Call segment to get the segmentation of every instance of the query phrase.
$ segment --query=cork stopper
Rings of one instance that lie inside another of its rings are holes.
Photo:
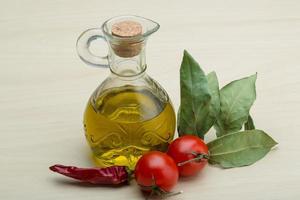
[[[142,41],[139,40],[139,41],[132,39],[137,36],[142,35],[142,26],[140,23],[133,21],[125,20],[127,21],[123,21],[113,24],[112,27],[112,35],[119,36],[117,37],[124,38],[121,40],[116,42],[112,42],[111,45],[114,51],[118,56],[123,57],[131,57],[135,56],[139,54],[142,48]]]
[[[140,23],[132,21],[120,21],[122,22],[115,23],[112,27],[112,34],[121,37],[131,37],[139,35],[143,34],[142,33],[142,27]]]

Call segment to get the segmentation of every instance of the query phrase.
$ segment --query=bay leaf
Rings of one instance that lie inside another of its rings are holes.
[[[247,121],[244,125],[244,129],[247,130],[251,130],[255,129],[254,121],[253,120],[250,114],[248,117],[248,120]]]
[[[193,134],[199,136],[200,138],[204,138],[205,128],[202,123],[207,116],[209,112],[209,106],[211,99],[211,97],[208,86],[208,82],[204,72],[200,67],[200,66],[185,49],[180,71],[180,106],[178,112],[178,132],[180,136],[187,134]]]
[[[261,130],[248,130],[246,131],[238,132],[225,135],[220,137],[215,140],[210,142],[207,144],[209,149],[210,155],[209,162],[212,164],[217,164],[224,168],[229,168],[245,166],[250,165],[254,163],[264,157],[271,149],[273,147],[278,143],[272,139],[268,134]]]
[[[257,78],[257,74],[248,77],[233,81],[225,86],[220,90],[220,113],[217,118],[215,125],[217,132],[217,137],[227,134],[239,131],[247,120],[249,115],[249,111],[254,102],[256,98],[256,92],[255,83]]]
[[[216,120],[216,118],[220,111],[220,100],[219,85],[217,76],[215,72],[213,72],[215,71],[211,72],[206,76],[207,78],[209,90],[211,96],[211,100],[209,104],[209,108],[207,116],[203,119],[201,123],[203,128],[202,127],[202,131],[205,135],[214,124]]]

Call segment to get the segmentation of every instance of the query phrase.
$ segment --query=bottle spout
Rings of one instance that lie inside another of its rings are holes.
[[[157,31],[160,27],[160,25],[156,22],[152,20],[144,18],[146,21],[146,23],[144,27],[145,27],[145,30],[143,34],[143,37],[146,38]]]
[[[156,22],[152,20],[143,17],[132,15],[124,15],[120,16],[114,17],[108,20],[102,25],[102,29],[105,35],[108,40],[129,40],[127,39],[136,40],[143,40],[159,29],[160,25]],[[126,31],[120,34],[119,35],[118,28],[117,30],[119,24],[128,25],[128,27],[127,28],[123,26],[123,32],[124,30]]]
[[[157,31],[160,27],[158,23],[152,20],[143,17],[131,15],[124,15],[122,16],[114,17],[106,21],[102,26],[102,30],[110,46],[113,53],[120,57],[127,58],[133,57],[139,55],[143,48],[144,48],[146,39],[152,34]]]

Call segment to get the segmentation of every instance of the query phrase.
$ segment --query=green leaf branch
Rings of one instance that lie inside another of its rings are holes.
[[[256,98],[256,85],[257,73],[248,77],[233,81],[219,89],[219,83],[216,73],[212,72],[206,75],[199,65],[189,53],[185,49],[180,70],[180,88],[181,100],[178,112],[178,132],[180,136],[188,134],[196,135],[203,139],[206,133],[213,127],[216,131],[217,139],[208,143],[210,154],[209,162],[212,164],[217,164],[224,168],[240,167],[252,164],[262,158],[277,144],[268,134],[261,130],[256,130],[253,120],[249,113],[252,106]],[[244,126],[245,131],[241,131]]]

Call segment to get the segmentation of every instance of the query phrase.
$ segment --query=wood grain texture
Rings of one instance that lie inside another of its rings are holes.
[[[191,1],[141,1],[93,0],[89,1],[73,0],[51,0],[46,1],[30,0],[2,0],[0,8],[0,187],[0,199],[29,199],[34,200],[49,199],[84,199],[88,200],[137,199],[143,198],[134,182],[129,186],[114,188],[89,187],[77,184],[51,173],[47,168],[52,164],[59,163],[82,166],[91,166],[90,151],[85,141],[82,126],[82,114],[88,98],[100,82],[109,74],[109,70],[85,67],[76,54],[75,43],[80,33],[86,29],[100,26],[103,21],[113,16],[123,14],[134,14],[147,17],[159,22],[162,28],[149,39],[147,50],[148,73],[165,87],[171,98],[177,111],[179,103],[179,70],[183,49],[187,49],[207,72],[215,70],[219,76],[220,84],[258,72],[257,89],[258,97],[251,112],[257,127],[269,132],[280,145],[254,166],[225,170],[209,166],[198,176],[191,179],[182,179],[175,190],[184,190],[182,195],[169,199],[242,200],[292,200],[300,198],[300,131],[300,98],[300,2],[296,0],[210,1],[199,0]],[[206,141],[212,140],[214,131],[212,129]]]

